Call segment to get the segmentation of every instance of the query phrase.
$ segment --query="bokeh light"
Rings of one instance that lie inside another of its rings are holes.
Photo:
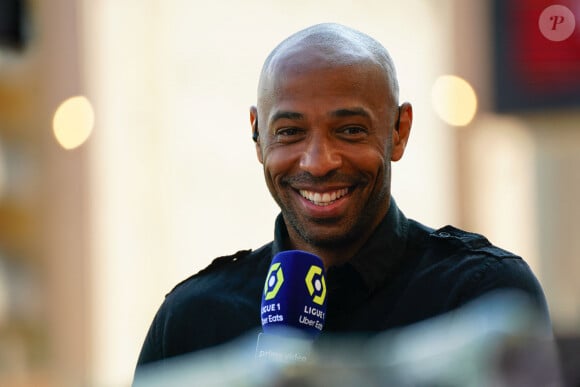
[[[5,155],[4,150],[4,148],[1,137],[0,140],[0,200],[1,200],[4,193],[6,184],[7,176]]]
[[[89,100],[83,96],[74,96],[62,102],[55,112],[53,120],[53,128],[54,134],[59,144],[66,149],[73,149],[83,144],[89,137],[92,131],[94,124],[94,110]]]
[[[467,126],[473,119],[477,110],[477,97],[473,88],[466,80],[454,75],[442,75],[435,82],[432,89],[432,102],[434,110],[441,119],[447,123],[454,126]]]

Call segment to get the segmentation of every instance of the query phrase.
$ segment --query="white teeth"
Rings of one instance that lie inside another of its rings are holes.
[[[343,189],[333,191],[321,193],[304,190],[300,190],[300,195],[307,199],[316,205],[323,206],[329,205],[336,200],[344,196],[348,193],[348,187]]]

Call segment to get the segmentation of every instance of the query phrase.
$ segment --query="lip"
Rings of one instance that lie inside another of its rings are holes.
[[[335,217],[341,214],[346,206],[351,197],[353,187],[343,187],[324,188],[316,187],[307,187],[295,188],[294,191],[298,198],[306,214],[315,218],[322,218]],[[311,193],[316,193],[322,195],[332,193],[337,193],[338,198],[322,205],[315,203],[302,195],[300,191],[308,191]],[[347,192],[343,193],[345,189]]]

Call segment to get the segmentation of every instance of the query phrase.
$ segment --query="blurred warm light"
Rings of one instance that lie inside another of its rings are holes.
[[[54,134],[59,144],[66,149],[73,149],[81,145],[87,140],[91,133],[94,125],[94,113],[93,108],[89,100],[83,96],[74,96],[62,102],[55,112],[53,120],[53,128]]]
[[[477,98],[474,90],[470,84],[464,79],[454,75],[442,75],[435,82],[432,89],[432,100],[433,108],[441,119],[451,125],[456,126],[465,126],[469,124],[475,115],[477,108]]]
[[[6,165],[4,156],[3,145],[1,139],[0,140],[0,199],[1,199],[4,193],[4,188],[5,190],[7,176],[6,175]]]
[[[2,260],[3,256],[0,256],[0,326],[1,328],[7,319],[9,308],[8,287],[7,274]]]

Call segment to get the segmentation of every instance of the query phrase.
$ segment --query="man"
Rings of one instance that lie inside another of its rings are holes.
[[[260,303],[265,279],[272,257],[280,251],[291,249],[305,250],[321,257],[327,270],[327,308],[324,332],[377,332],[407,325],[453,310],[486,293],[505,288],[518,289],[530,297],[549,327],[547,307],[540,285],[524,261],[519,257],[493,246],[482,236],[465,232],[449,226],[434,230],[405,217],[390,194],[391,162],[402,158],[409,136],[413,117],[411,104],[399,104],[397,80],[393,63],[385,49],[371,37],[341,25],[320,24],[296,33],[278,45],[265,61],[259,81],[257,105],[250,109],[250,119],[258,160],[262,163],[267,187],[282,210],[275,223],[275,239],[255,251],[247,250],[217,259],[208,267],[175,287],[157,313],[143,346],[139,360],[140,365],[211,347],[260,329]]]

